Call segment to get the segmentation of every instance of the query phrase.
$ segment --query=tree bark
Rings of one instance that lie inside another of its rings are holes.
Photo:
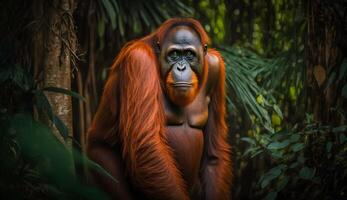
[[[76,40],[75,29],[72,16],[74,8],[73,0],[60,0],[46,1],[38,0],[33,2],[36,4],[33,11],[37,18],[41,24],[38,28],[36,37],[34,37],[34,53],[35,76],[43,80],[42,81],[41,87],[56,87],[71,90],[71,84],[72,70],[76,49]],[[71,97],[64,94],[52,92],[45,92],[46,95],[51,105],[53,113],[67,126],[69,139],[65,142],[55,126],[51,122],[47,123],[52,127],[54,135],[61,141],[65,143],[68,148],[72,148],[73,129],[72,128],[72,106]]]
[[[339,100],[339,95],[341,92],[337,85],[333,83],[327,86],[330,72],[335,71],[340,67],[343,57],[343,53],[339,45],[340,41],[337,40],[344,34],[336,12],[332,9],[328,1],[316,0],[310,0],[308,3],[308,11],[307,60],[307,77],[311,101],[313,105],[311,111],[313,112],[315,121],[317,121],[334,124],[339,122],[339,118],[331,108],[337,104]]]

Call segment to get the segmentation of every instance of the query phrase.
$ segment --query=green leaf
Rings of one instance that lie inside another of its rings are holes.
[[[300,137],[300,135],[298,134],[295,134],[291,135],[289,139],[291,143],[295,143],[295,142],[299,141]]]
[[[313,114],[305,113],[306,117],[306,121],[307,123],[311,123],[313,120]]]
[[[122,20],[122,16],[123,16],[121,12],[119,18],[118,16],[118,21],[119,29],[121,36],[124,36],[125,32],[124,31],[125,27],[124,29],[124,20]]]
[[[52,121],[62,136],[63,136],[64,140],[66,140],[68,136],[68,129],[64,123],[62,122],[60,118],[55,115],[53,115],[53,119]]]
[[[336,127],[331,130],[335,133],[339,132],[343,132],[347,130],[347,125],[343,125],[343,126]]]
[[[303,143],[297,143],[295,144],[291,147],[293,152],[297,152],[301,150],[305,147],[305,144]]]
[[[284,187],[288,184],[289,180],[288,176],[284,176],[279,182],[277,188],[277,192],[281,191]]]
[[[29,115],[17,114],[10,119],[9,126],[15,130],[19,145],[20,145],[23,158],[29,165],[33,164],[35,171],[39,174],[39,178],[43,180],[43,183],[49,183],[49,187],[53,188],[46,188],[57,195],[61,193],[65,197],[62,199],[71,199],[67,197],[73,197],[72,199],[100,200],[107,199],[107,196],[96,188],[91,187],[84,184],[74,175],[74,161],[73,157],[77,158],[76,154],[73,155],[52,133],[51,129],[42,123],[36,121]],[[31,183],[35,183],[35,187],[39,186],[43,190],[46,186],[41,187],[40,180],[36,186],[36,179]],[[79,157],[83,156],[78,152]]]
[[[249,148],[243,153],[243,157],[245,157],[250,154],[254,154],[253,153],[255,150],[255,148]]]
[[[114,7],[115,11],[115,13],[119,13],[119,8],[118,1],[116,0],[110,0],[110,1]]]
[[[340,67],[339,74],[339,80],[340,82],[345,75],[347,71],[347,58],[345,58],[342,63]]]
[[[270,133],[274,133],[275,132],[274,128],[271,126],[272,125],[266,122],[263,124],[263,125],[265,129],[269,131]]]
[[[298,165],[299,167],[299,162],[295,162],[293,163],[288,167],[292,169],[297,167]]]
[[[289,141],[287,140],[286,140],[282,142],[273,142],[268,145],[268,149],[282,149],[288,146],[289,145]]]
[[[265,200],[275,200],[277,196],[277,192],[270,192],[270,193],[266,195]]]
[[[147,7],[148,12],[152,17],[156,24],[160,24],[161,23],[161,19],[160,18],[159,13],[154,10],[154,7],[150,6],[152,5],[146,4],[145,3],[146,9]]]
[[[273,151],[275,152],[271,152],[271,156],[275,159],[283,159],[284,158],[283,151]]]
[[[303,164],[306,160],[306,158],[304,156],[300,155],[297,160],[299,163]]]
[[[143,9],[140,9],[139,12],[140,12],[140,16],[141,16],[146,26],[150,26],[150,20],[148,19],[148,15],[145,14]]]
[[[328,153],[330,153],[332,148],[332,143],[330,140],[326,145],[326,149]]]
[[[116,13],[115,8],[114,8],[109,0],[102,0],[103,6],[105,9],[111,22],[111,26],[113,30],[115,29],[116,25]]]
[[[344,98],[347,98],[347,85],[346,83],[342,89],[341,94]]]
[[[255,145],[256,144],[253,138],[246,137],[242,137],[240,140],[244,141],[250,144]]]
[[[260,154],[264,152],[264,149],[260,148],[255,148],[252,153],[251,158],[253,158]]]
[[[342,132],[339,136],[340,143],[343,144],[347,141],[347,138]]]
[[[300,170],[299,175],[300,177],[306,180],[310,180],[314,177],[315,173],[315,170],[312,169],[308,167],[304,167]]]
[[[283,119],[283,115],[281,109],[277,106],[279,105],[273,105],[273,108],[274,110],[281,119]]]
[[[270,170],[269,172],[273,178],[277,178],[287,167],[286,165],[282,164],[280,165],[275,167],[271,169]]]
[[[47,87],[42,89],[43,91],[47,91],[59,93],[65,94],[78,99],[84,101],[85,101],[85,98],[79,94],[75,92],[62,88],[54,87]]]
[[[52,108],[47,98],[44,93],[40,90],[39,90],[35,92],[36,105],[38,108],[39,109],[47,114],[50,120],[53,121],[53,113]]]
[[[329,87],[334,81],[336,77],[336,72],[332,72],[329,77],[326,87]]]
[[[267,176],[262,180],[261,184],[261,188],[264,189],[268,184],[269,186],[269,182],[270,183],[272,179],[268,176]]]
[[[260,69],[268,64],[266,60],[260,57],[254,53],[245,49],[237,47],[224,46],[220,46],[219,49],[223,56],[225,60],[226,66],[226,83],[228,88],[232,91],[231,95],[232,102],[230,101],[233,105],[229,107],[235,108],[236,111],[242,112],[245,110],[250,120],[252,115],[255,115],[257,119],[262,125],[266,129],[270,132],[274,134],[274,130],[271,124],[271,117],[268,111],[262,105],[266,105],[266,99],[272,99],[269,94],[266,94],[257,82],[255,77],[251,74],[257,75]]]
[[[89,159],[86,155],[82,155],[81,153],[76,150],[74,150],[73,153],[75,160],[76,161],[81,164],[85,164],[87,165],[89,169],[94,170],[104,176],[108,177],[117,184],[120,182],[116,179],[107,171],[100,165],[92,160]]]
[[[265,102],[264,96],[263,98],[263,95],[259,94],[261,95],[258,95],[256,99],[257,103],[258,103],[263,106],[265,105],[264,101]]]
[[[41,91],[43,90],[39,90],[35,92],[36,105],[38,109],[47,114],[48,117],[56,127],[63,138],[66,139],[68,136],[68,130],[65,124],[54,114],[51,106],[47,98],[43,92]]]
[[[104,36],[105,32],[105,23],[106,23],[104,19],[104,18],[103,14],[102,16],[99,20],[97,24],[98,35],[100,39],[101,38]]]
[[[280,176],[286,168],[287,166],[282,164],[269,170],[265,175],[265,176],[262,177],[261,182],[261,187],[262,189],[269,185],[270,182]]]

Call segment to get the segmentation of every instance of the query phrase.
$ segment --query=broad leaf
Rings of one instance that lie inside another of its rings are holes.
[[[54,92],[68,95],[72,97],[76,98],[80,100],[85,101],[85,98],[79,94],[75,92],[62,88],[54,87],[47,87],[42,89],[44,91]]]

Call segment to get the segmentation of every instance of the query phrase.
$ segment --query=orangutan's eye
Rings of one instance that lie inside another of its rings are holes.
[[[188,60],[193,60],[195,57],[195,53],[193,51],[189,50],[187,52],[186,50],[186,55],[185,55]]]
[[[170,60],[174,61],[178,60],[179,56],[179,52],[176,50],[172,50],[174,51],[169,52],[168,56]]]

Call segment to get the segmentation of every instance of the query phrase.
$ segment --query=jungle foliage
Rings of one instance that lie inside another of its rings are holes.
[[[108,176],[107,172],[84,156],[85,134],[96,108],[109,67],[114,57],[125,42],[148,34],[166,19],[172,17],[194,17],[200,21],[212,39],[212,47],[222,52],[227,68],[227,83],[228,122],[233,153],[234,170],[233,199],[347,199],[347,120],[347,5],[345,1],[312,0],[308,1],[280,0],[253,1],[247,0],[183,0],[157,1],[89,0],[85,1],[59,0],[50,1],[38,0],[29,1],[15,0],[0,2],[0,89],[0,157],[3,163],[0,167],[0,198],[5,199],[107,199],[102,192],[87,184],[84,172],[86,166],[98,170]],[[49,50],[49,45],[38,46],[39,38],[48,44],[50,40],[42,36],[51,34],[61,40],[64,47],[60,55],[69,55],[71,59],[71,88],[62,88],[58,85],[46,87],[43,83],[45,69],[39,49],[43,46]],[[49,97],[49,93],[58,93],[72,97],[73,122],[64,123],[53,110]],[[76,41],[66,40],[64,34],[54,32],[47,20],[48,14],[58,9],[54,6],[65,3],[73,4],[71,12],[63,12],[63,19],[73,20],[73,25],[63,20],[53,27],[68,27],[67,34],[76,35]],[[55,130],[63,139],[57,140]]]

